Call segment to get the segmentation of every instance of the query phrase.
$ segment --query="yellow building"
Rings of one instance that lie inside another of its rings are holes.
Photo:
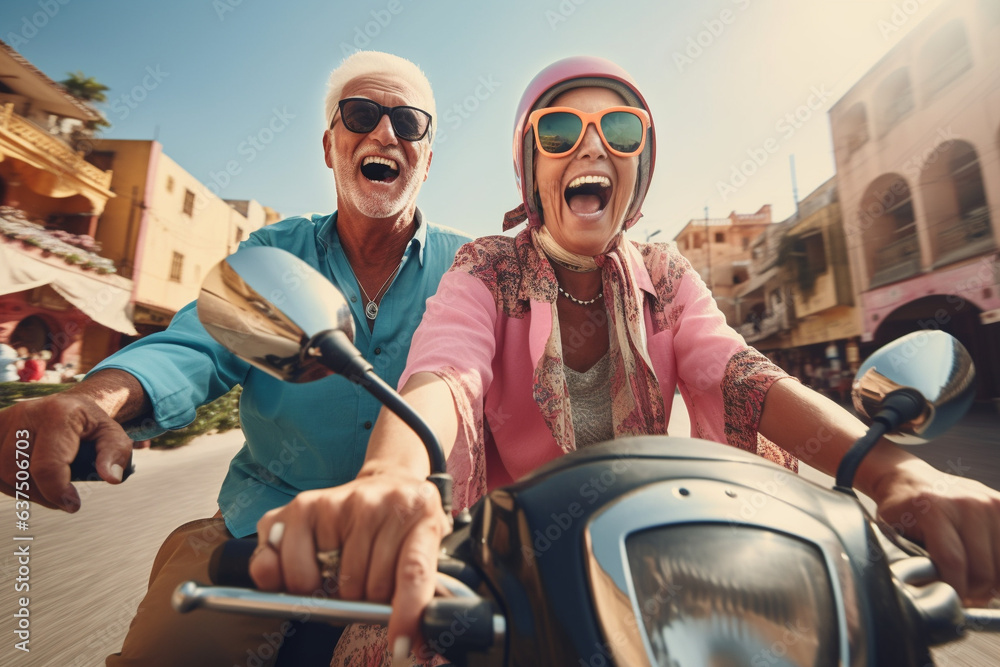
[[[859,362],[859,339],[861,332],[861,313],[851,279],[844,231],[835,178],[831,178],[799,203],[797,212],[790,220],[779,250],[779,264],[788,289],[793,317],[790,329],[789,349],[775,358],[782,366],[816,388],[839,400],[845,401],[847,389]]]
[[[90,135],[88,126],[102,118],[92,106],[75,98],[0,40],[0,341],[33,353],[48,353],[50,368],[58,369],[56,374],[68,376],[88,368],[116,347],[120,333],[135,334],[128,313],[132,282],[121,277],[94,239],[99,215],[114,196],[111,189],[112,174],[85,161],[84,154]]]
[[[108,204],[100,220],[97,239],[104,245],[104,253],[115,261],[122,274],[134,280],[134,323],[142,334],[162,329],[180,308],[197,298],[203,277],[219,261],[236,250],[236,244],[277,216],[253,200],[228,202],[220,198],[163,152],[161,144],[148,140],[103,140],[96,143],[90,160],[114,172],[111,187],[119,195]]]
[[[765,353],[786,370],[835,399],[845,400],[850,377],[859,360],[860,315],[850,277],[846,244],[835,179],[831,178],[798,203],[796,214],[783,221],[771,225],[750,244],[749,279],[734,288],[738,329],[746,341]]]
[[[753,242],[772,222],[770,205],[764,205],[756,213],[746,214],[732,212],[725,218],[691,219],[674,239],[681,254],[685,256],[712,292],[720,309],[731,326],[738,326],[734,299],[736,287],[749,278],[750,249]]]
[[[831,178],[801,202],[794,223],[787,231],[785,241],[788,258],[784,267],[789,278],[796,322],[791,334],[792,345],[797,348],[852,339],[861,334],[860,312],[856,306],[847,255],[846,242],[837,194],[835,178]]]

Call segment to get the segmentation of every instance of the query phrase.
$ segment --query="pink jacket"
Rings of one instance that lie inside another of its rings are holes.
[[[515,238],[499,236],[481,238],[462,247],[431,300],[414,337],[400,387],[415,373],[429,370],[445,379],[452,392],[459,417],[459,435],[447,463],[455,481],[455,508],[471,505],[488,490],[510,482],[572,449],[572,436],[559,427],[553,399],[566,390],[558,358],[558,374],[541,372],[546,343],[552,330],[552,302],[556,299],[555,275],[547,259],[537,252],[526,229]],[[703,281],[672,244],[626,244],[634,279],[644,295],[643,313],[650,361],[659,382],[668,422],[675,385],[679,388],[690,413],[693,437],[717,441],[757,453],[794,470],[798,460],[757,434],[764,395],[775,380],[788,376],[749,345],[728,325]],[[587,326],[569,333],[568,344],[588,333]]]

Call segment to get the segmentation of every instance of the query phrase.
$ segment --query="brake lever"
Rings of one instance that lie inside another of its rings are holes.
[[[362,623],[377,625],[388,625],[392,609],[390,605],[264,592],[243,588],[212,586],[202,586],[191,580],[178,586],[172,597],[172,605],[178,613],[187,613],[199,608],[220,611],[293,620],[323,621],[335,625]],[[438,585],[455,597],[433,599],[422,617],[421,628],[425,637],[437,637],[445,633],[455,634],[453,627],[457,619],[462,619],[462,632],[453,637],[463,650],[486,650],[493,646],[503,645],[506,633],[506,618],[494,612],[490,602],[453,577],[438,573]]]

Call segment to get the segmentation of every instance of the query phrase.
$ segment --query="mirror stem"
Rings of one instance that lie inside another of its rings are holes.
[[[325,366],[364,388],[405,423],[419,436],[427,450],[431,466],[431,474],[428,478],[438,489],[441,495],[442,505],[446,513],[450,514],[452,509],[452,478],[448,475],[443,449],[435,435],[425,421],[387,384],[375,373],[371,364],[366,360],[341,330],[330,330],[319,335],[306,347],[310,352],[317,351]]]
[[[838,467],[836,478],[836,489],[853,495],[853,480],[857,470],[863,460],[885,434],[895,431],[902,424],[918,418],[924,410],[925,401],[920,393],[910,388],[903,388],[891,392],[883,399],[878,413],[873,417],[871,426],[864,436],[858,439],[844,456]]]

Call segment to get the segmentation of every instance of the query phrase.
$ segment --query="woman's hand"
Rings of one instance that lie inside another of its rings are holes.
[[[954,587],[967,605],[984,606],[991,598],[1000,597],[1000,493],[978,482],[940,472],[923,464],[905,466],[881,479],[872,494],[881,517],[905,536],[924,544],[944,581]]]
[[[250,562],[250,574],[261,589],[271,591],[282,590],[301,595],[326,594],[348,600],[364,600],[392,604],[393,610],[389,626],[389,645],[395,649],[399,638],[408,638],[416,649],[423,642],[419,634],[421,614],[434,594],[438,555],[442,538],[451,531],[451,519],[443,512],[439,493],[434,484],[401,470],[359,476],[353,481],[337,487],[300,493],[289,505],[269,512],[258,522],[259,546]],[[322,581],[316,553],[340,550],[339,577],[334,581]],[[284,528],[273,528],[280,522]]]

